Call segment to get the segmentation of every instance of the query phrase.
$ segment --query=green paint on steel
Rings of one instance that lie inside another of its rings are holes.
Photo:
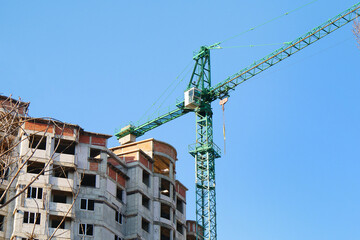
[[[175,119],[191,111],[187,109],[184,109],[184,102],[180,102],[182,103],[177,104],[176,108],[173,110],[141,125],[136,127],[137,126],[131,126],[115,134],[116,138],[118,139],[123,137],[129,134],[133,134],[137,137],[144,135],[147,132],[165,123]]]
[[[197,240],[217,240],[216,211],[215,173],[215,158],[220,157],[220,149],[213,143],[213,133],[211,101],[208,94],[211,87],[210,49],[211,48],[202,46],[199,53],[194,56],[195,64],[193,72],[188,87],[188,89],[195,87],[201,90],[201,102],[199,107],[195,109],[196,117],[196,143],[189,146],[189,152],[195,159],[195,176],[196,204]]]
[[[138,137],[153,129],[177,118],[189,112],[194,111],[196,116],[196,143],[189,146],[189,153],[195,158],[196,172],[196,211],[197,233],[197,240],[217,240],[216,217],[215,169],[215,159],[220,157],[220,150],[213,141],[212,111],[211,106],[212,101],[228,96],[230,91],[235,89],[235,87],[258,74],[308,46],[350,22],[360,15],[360,2],[352,7],[305,34],[265,57],[257,61],[213,87],[211,85],[210,50],[220,48],[221,43],[217,43],[208,47],[204,46],[194,56],[195,64],[193,72],[189,83],[187,89],[195,87],[201,90],[201,99],[200,106],[194,110],[186,109],[183,102],[177,104],[175,109],[152,120],[138,126],[130,126],[115,134],[118,139],[129,134],[133,134]]]
[[[260,73],[265,70],[285,59],[331,33],[332,32],[340,28],[353,20],[360,15],[360,3],[357,3],[352,7],[315,28],[302,36],[292,41],[287,45],[283,47],[278,49],[270,54],[252,64],[229,77],[224,81],[218,84],[211,89],[210,94],[214,99],[221,99],[228,95],[228,92],[235,89],[235,87]]]

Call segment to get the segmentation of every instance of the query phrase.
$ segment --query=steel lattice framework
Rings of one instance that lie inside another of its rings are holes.
[[[195,158],[196,172],[196,210],[197,232],[197,240],[217,240],[216,219],[215,167],[215,159],[220,157],[220,150],[213,141],[213,132],[211,103],[215,100],[229,96],[229,92],[235,89],[235,87],[308,46],[326,36],[350,22],[360,15],[360,2],[350,8],[334,17],[300,37],[280,48],[229,77],[212,88],[211,83],[210,50],[214,48],[218,48],[219,44],[208,46],[202,46],[199,51],[193,58],[195,61],[195,65],[187,90],[191,88],[198,88],[201,92],[201,101],[199,105],[196,109],[189,109],[185,107],[184,102],[181,102],[176,105],[175,109],[152,120],[146,122],[138,126],[130,126],[115,134],[118,139],[130,134],[132,134],[138,137],[155,128],[165,123],[173,120],[189,112],[195,112],[196,118],[196,143],[189,146],[189,153]]]

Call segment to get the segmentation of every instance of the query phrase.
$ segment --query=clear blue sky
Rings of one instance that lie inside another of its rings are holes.
[[[216,164],[218,229],[219,239],[270,240],[360,240],[360,169],[360,138],[359,52],[349,24],[239,87],[231,95],[225,111],[227,132],[226,153]],[[1,92],[31,102],[30,115],[36,117],[48,116],[82,126],[85,130],[110,134],[117,128],[139,119],[157,98],[192,60],[192,52],[201,46],[218,42],[301,6],[310,1],[260,0],[250,1],[63,1],[0,1],[0,66]],[[227,42],[224,46],[280,43],[292,40],[355,4],[353,0],[320,0],[287,16]],[[177,177],[189,188],[187,207],[188,219],[194,219],[194,161],[187,151],[187,146],[195,141],[195,118],[192,113],[145,134],[141,139],[152,137],[171,143],[178,151]],[[212,51],[213,84],[217,83],[279,47],[273,46],[233,48]],[[213,102],[215,142],[223,149],[221,109],[217,102]],[[188,81],[186,77],[162,106],[171,106],[177,97],[181,97]],[[113,138],[108,145],[117,146]]]

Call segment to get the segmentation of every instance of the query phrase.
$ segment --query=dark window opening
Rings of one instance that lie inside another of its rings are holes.
[[[116,235],[114,235],[114,240],[122,240],[122,238]]]
[[[33,149],[37,149],[46,150],[46,136],[36,135],[31,135],[29,138],[29,147]]]
[[[143,180],[142,178],[143,183],[149,187],[150,187],[150,175],[147,171],[143,170],[143,177],[142,175]]]
[[[67,199],[66,195],[62,195],[54,194],[53,197],[53,202],[60,203],[67,203]]]
[[[80,209],[94,211],[94,205],[95,201],[90,199],[82,199],[81,198]]]
[[[27,173],[39,174],[42,171],[42,173],[40,174],[43,175],[44,175],[44,171],[41,170],[43,170],[45,167],[45,163],[30,161],[28,161],[27,164]]]
[[[71,203],[72,201],[72,193],[70,192],[62,191],[52,190],[51,195],[52,193],[52,202],[59,203]]]
[[[4,165],[6,164],[1,164],[0,162],[1,171],[0,169],[0,178],[4,180],[8,180],[9,175],[10,171],[9,166]]]
[[[24,212],[24,216],[23,223],[32,223],[32,225],[35,221],[35,224],[40,224],[41,213],[40,215],[40,213]]]
[[[79,233],[80,235],[84,235],[86,226],[86,224],[79,224]]]
[[[121,224],[122,224],[122,220],[123,216],[120,212],[116,211],[115,212],[115,221]]]
[[[177,222],[176,229],[180,234],[183,234],[183,225],[179,222]]]
[[[55,140],[54,147],[56,153],[61,153],[75,155],[75,150],[76,142],[68,140],[60,139],[56,138]]]
[[[42,199],[42,197],[43,189],[41,188],[32,187],[28,187],[27,192],[27,198],[33,198]]]
[[[85,199],[81,199],[80,209],[86,210],[87,208],[87,200]]]
[[[170,231],[171,233],[170,229],[163,227],[161,227],[161,231],[160,229],[161,235],[160,240],[170,240]]]
[[[177,199],[176,205],[176,209],[181,213],[183,213],[183,201],[179,199]]]
[[[142,205],[148,209],[150,208],[150,199],[144,195],[142,195]]]
[[[161,180],[161,184],[160,193],[163,195],[170,197],[170,182],[168,180],[162,179]]]
[[[88,210],[93,211],[94,211],[94,200],[90,200],[89,198],[88,203]]]
[[[51,222],[50,227],[53,228],[58,228],[59,225],[59,229],[65,229],[65,222],[64,220],[61,224],[61,220],[53,219]]]
[[[174,225],[176,221],[175,215],[176,217],[175,210],[173,210],[173,211],[173,221]]]
[[[59,227],[61,229],[70,229],[71,227],[71,223],[72,219],[68,217],[65,217],[65,219],[61,216],[50,215],[49,218],[49,224],[50,228],[55,228]]]
[[[116,196],[119,201],[123,201],[123,190],[121,188],[117,187]]]
[[[86,233],[86,235],[93,236],[93,225],[91,224],[87,224]]]
[[[40,224],[40,213],[36,213],[36,224]]]
[[[150,225],[148,221],[143,218],[142,219],[142,229],[146,231],[147,232],[149,232],[150,227],[148,226]]]
[[[79,224],[79,233],[80,235],[84,235],[93,236],[93,225],[91,224]]]
[[[86,174],[82,174],[82,177],[81,186],[94,187],[96,186],[96,175]]]
[[[4,204],[6,200],[6,193],[5,195],[1,201],[0,200],[0,204]],[[0,197],[3,195],[4,191],[5,190],[0,190]]]
[[[34,223],[35,219],[35,213],[29,213],[30,217],[29,218],[29,223]]]
[[[73,171],[73,169],[64,167],[62,166],[58,166],[54,165],[53,172],[53,176],[55,177],[64,178],[68,178],[70,170],[72,173]]]
[[[161,203],[161,217],[166,219],[170,220],[170,206],[165,204]]]
[[[101,150],[99,149],[95,149],[91,148],[90,151],[90,158],[96,159],[100,159]]]
[[[3,228],[5,216],[1,215],[0,216],[0,231],[3,231]]]
[[[28,214],[28,212],[24,212],[23,224],[24,223],[28,223],[29,212]]]

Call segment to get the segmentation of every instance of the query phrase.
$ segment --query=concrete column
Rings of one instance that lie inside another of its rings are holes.
[[[170,167],[169,172],[169,177],[172,179],[174,179],[173,164],[170,160],[169,169]]]

